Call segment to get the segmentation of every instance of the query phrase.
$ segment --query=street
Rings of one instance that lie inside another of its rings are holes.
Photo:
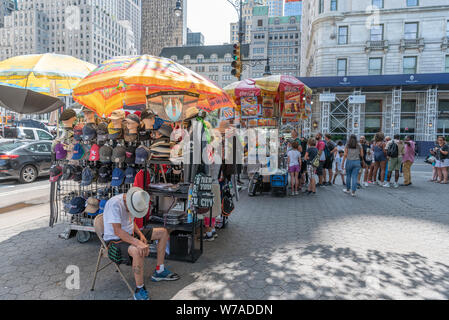
[[[419,159],[413,168],[413,186],[391,189],[374,186],[358,191],[356,199],[344,194],[341,185],[319,188],[315,196],[272,197],[269,193],[252,199],[243,194],[226,228],[218,231],[219,237],[213,242],[206,242],[204,253],[195,264],[167,261],[166,266],[181,276],[181,280],[175,282],[151,283],[149,278],[156,264],[153,259],[146,260],[145,277],[151,299],[420,299],[449,299],[449,214],[446,202],[448,186],[427,182],[431,175],[431,167]],[[0,261],[0,299],[130,299],[129,292],[117,273],[110,268],[99,273],[95,291],[89,291],[99,247],[97,238],[82,245],[73,238],[64,241],[57,236],[65,229],[59,224],[52,229],[48,227],[49,206],[48,201],[0,214],[0,251],[4,257]],[[22,197],[31,199],[46,182],[40,181],[32,185],[7,187],[4,183],[0,188],[1,203],[13,192],[21,191]],[[80,269],[80,289],[66,289],[66,268],[73,265]],[[133,282],[131,268],[122,266],[125,276]]]

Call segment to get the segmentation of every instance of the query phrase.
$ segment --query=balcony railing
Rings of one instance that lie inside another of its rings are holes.
[[[375,41],[367,41],[365,50],[368,52],[376,50],[379,50],[388,51],[389,47],[389,44],[387,40],[379,40]]]
[[[418,49],[419,51],[423,51],[425,46],[424,39],[425,38],[418,38],[414,39],[401,39],[400,47],[399,48],[401,52],[407,49]]]

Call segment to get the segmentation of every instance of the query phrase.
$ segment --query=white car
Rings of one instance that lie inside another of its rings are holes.
[[[3,139],[19,139],[39,141],[44,140],[53,140],[54,138],[50,133],[44,130],[36,128],[16,127],[6,127],[4,132]],[[0,126],[0,134],[3,133]]]

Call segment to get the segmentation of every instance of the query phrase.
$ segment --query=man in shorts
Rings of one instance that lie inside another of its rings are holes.
[[[388,161],[388,168],[387,181],[383,187],[390,187],[390,183],[393,171],[395,174],[395,182],[393,185],[394,189],[399,187],[399,183],[398,183],[400,175],[400,170],[402,162],[402,157],[404,154],[404,143],[400,139],[400,135],[396,134],[393,140],[388,141],[386,145],[386,151],[395,143],[397,151],[393,155],[389,155],[387,151]]]
[[[320,164],[318,168],[316,168],[316,173],[319,179],[318,184],[315,185],[319,187],[324,185],[324,175],[323,171],[326,158],[325,153],[325,149],[326,145],[324,140],[322,140],[322,133],[317,133],[315,139],[316,137],[316,147],[318,150],[318,154],[320,157]]]
[[[120,194],[109,199],[105,206],[103,215],[104,223],[104,233],[103,237],[108,248],[108,255],[111,260],[117,263],[124,263],[132,266],[133,271],[136,283],[136,288],[134,296],[134,300],[149,300],[149,296],[144,284],[144,260],[149,254],[149,241],[158,240],[157,253],[157,267],[152,277],[152,281],[172,281],[180,278],[177,274],[173,273],[164,267],[165,250],[169,236],[168,231],[164,228],[149,228],[141,231],[134,222],[134,218],[143,218],[147,213],[149,208],[150,198],[149,194],[141,188],[133,187],[125,194]]]
[[[333,172],[333,163],[338,150],[336,144],[333,140],[332,142],[332,137],[331,135],[327,133],[324,138],[325,140],[325,154],[326,158],[323,167],[323,177],[324,185],[329,186],[333,185],[332,184]],[[328,182],[326,182],[326,169],[329,176]]]

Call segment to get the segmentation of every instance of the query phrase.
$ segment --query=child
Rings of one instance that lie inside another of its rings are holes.
[[[288,170],[290,174],[291,182],[291,187],[292,191],[291,195],[298,195],[299,180],[298,176],[299,176],[301,161],[301,154],[299,150],[298,151],[299,145],[300,144],[296,141],[295,140],[292,144],[292,149],[288,151],[287,155],[288,159]]]
[[[345,185],[344,171],[342,169],[342,164],[344,153],[344,151],[343,150],[339,150],[336,158],[335,159],[335,173],[333,179],[333,184],[335,184],[336,177],[339,175],[341,176],[342,184]]]

